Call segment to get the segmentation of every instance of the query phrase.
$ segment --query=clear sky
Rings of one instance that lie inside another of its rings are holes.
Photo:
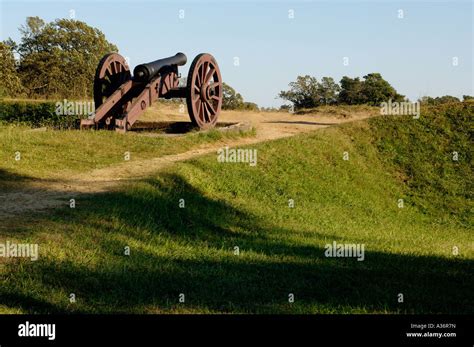
[[[76,18],[100,29],[109,41],[117,45],[121,54],[130,58],[131,69],[137,64],[184,52],[188,57],[188,64],[180,70],[185,77],[191,61],[197,53],[208,52],[215,56],[220,66],[224,81],[241,93],[247,101],[257,102],[261,106],[279,106],[284,102],[276,98],[277,94],[299,75],[309,74],[317,77],[332,76],[337,82],[345,75],[353,77],[379,71],[398,91],[413,100],[425,95],[438,96],[447,94],[460,97],[464,94],[474,95],[473,76],[473,1],[258,1],[99,1],[13,1],[1,0],[1,39],[19,39],[18,27],[25,22],[26,16],[38,16],[49,22],[57,18],[69,18],[73,9]],[[239,65],[235,66],[235,58],[239,59]]]

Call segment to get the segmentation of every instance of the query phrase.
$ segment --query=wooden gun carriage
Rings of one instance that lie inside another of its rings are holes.
[[[174,56],[135,66],[132,77],[125,59],[117,53],[111,53],[104,56],[99,63],[96,72],[94,82],[94,93],[95,113],[92,118],[81,120],[81,128],[112,129],[123,132],[130,130],[141,114],[159,98],[185,98],[189,115],[193,125],[202,129],[207,129],[215,126],[222,104],[223,91],[221,74],[216,61],[212,55],[204,53],[196,56],[190,67],[185,87],[179,87],[179,79],[178,66],[186,65],[187,59],[183,53],[178,53]]]

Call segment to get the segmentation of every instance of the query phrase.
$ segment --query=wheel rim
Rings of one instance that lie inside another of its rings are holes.
[[[125,59],[117,53],[111,53],[104,56],[99,63],[96,72],[94,82],[94,100],[96,109],[115,91],[125,82],[131,79],[131,74]]]
[[[187,97],[188,112],[193,123],[200,128],[204,129],[212,127],[216,124],[222,105],[222,80],[219,68],[214,58],[209,54],[200,54],[193,60],[188,77],[187,86],[188,90]]]

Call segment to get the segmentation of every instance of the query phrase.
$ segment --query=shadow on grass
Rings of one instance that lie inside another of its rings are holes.
[[[132,131],[139,132],[155,132],[167,134],[185,134],[194,131],[199,130],[189,121],[138,121],[133,125]],[[226,122],[219,122],[215,125],[217,129],[224,127],[227,127],[238,123]]]
[[[302,121],[268,121],[263,123],[283,124],[292,124],[309,125],[328,126],[338,124],[338,122],[329,123],[325,122],[320,122]]]
[[[77,312],[166,312],[188,307],[197,310],[217,312],[298,313],[326,311],[348,312],[352,309],[373,312],[440,313],[473,313],[472,278],[473,261],[428,256],[396,255],[370,251],[370,239],[366,243],[365,260],[360,262],[353,258],[325,258],[322,239],[339,240],[336,235],[300,232],[307,236],[296,242],[290,238],[298,231],[273,227],[269,218],[257,216],[248,211],[240,210],[224,202],[211,199],[177,175],[161,175],[159,180],[148,180],[132,189],[85,197],[77,204],[84,207],[74,211],[62,210],[49,217],[40,217],[58,227],[57,232],[67,233],[77,249],[88,248],[92,239],[101,260],[92,267],[74,260],[72,256],[60,261],[50,257],[40,258],[39,262],[26,264],[21,271],[10,265],[10,279],[0,289],[0,302],[10,307],[22,308],[26,312],[36,313]],[[51,300],[49,293],[54,290],[76,294],[78,301],[76,306],[69,304],[66,296],[62,302]],[[124,247],[131,242],[142,246],[132,248],[130,257],[122,255]],[[26,289],[21,281],[33,279],[34,287]],[[180,292],[186,295],[186,304],[177,303]],[[295,304],[288,304],[288,293],[295,294]],[[240,256],[233,255],[234,246],[238,246],[242,252]],[[399,292],[404,295],[404,303],[397,302]],[[179,199],[184,199],[186,208],[179,208]],[[98,238],[98,231],[104,236]]]
[[[11,171],[0,168],[0,194],[5,191],[8,191],[12,189],[20,190],[31,189],[30,184],[40,182],[38,181],[45,182],[58,182],[58,179],[40,179],[32,177],[26,175],[22,175]]]
[[[18,183],[22,183],[23,186],[32,179],[29,177],[14,173],[10,171],[2,169],[0,169],[0,189],[7,189],[13,186],[18,186]]]

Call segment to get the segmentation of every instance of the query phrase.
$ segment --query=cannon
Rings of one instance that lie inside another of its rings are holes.
[[[92,118],[81,120],[80,129],[90,128],[101,129],[113,129],[124,132],[130,130],[141,114],[159,98],[185,98],[188,112],[193,125],[201,129],[207,129],[215,126],[222,106],[223,91],[222,79],[217,62],[211,54],[203,53],[196,56],[190,67],[185,86],[179,86],[179,79],[178,66],[186,65],[187,59],[186,54],[180,53],[170,57],[139,65],[135,67],[132,75],[125,59],[119,53],[109,53],[100,60],[96,70],[93,87],[95,110]]]

